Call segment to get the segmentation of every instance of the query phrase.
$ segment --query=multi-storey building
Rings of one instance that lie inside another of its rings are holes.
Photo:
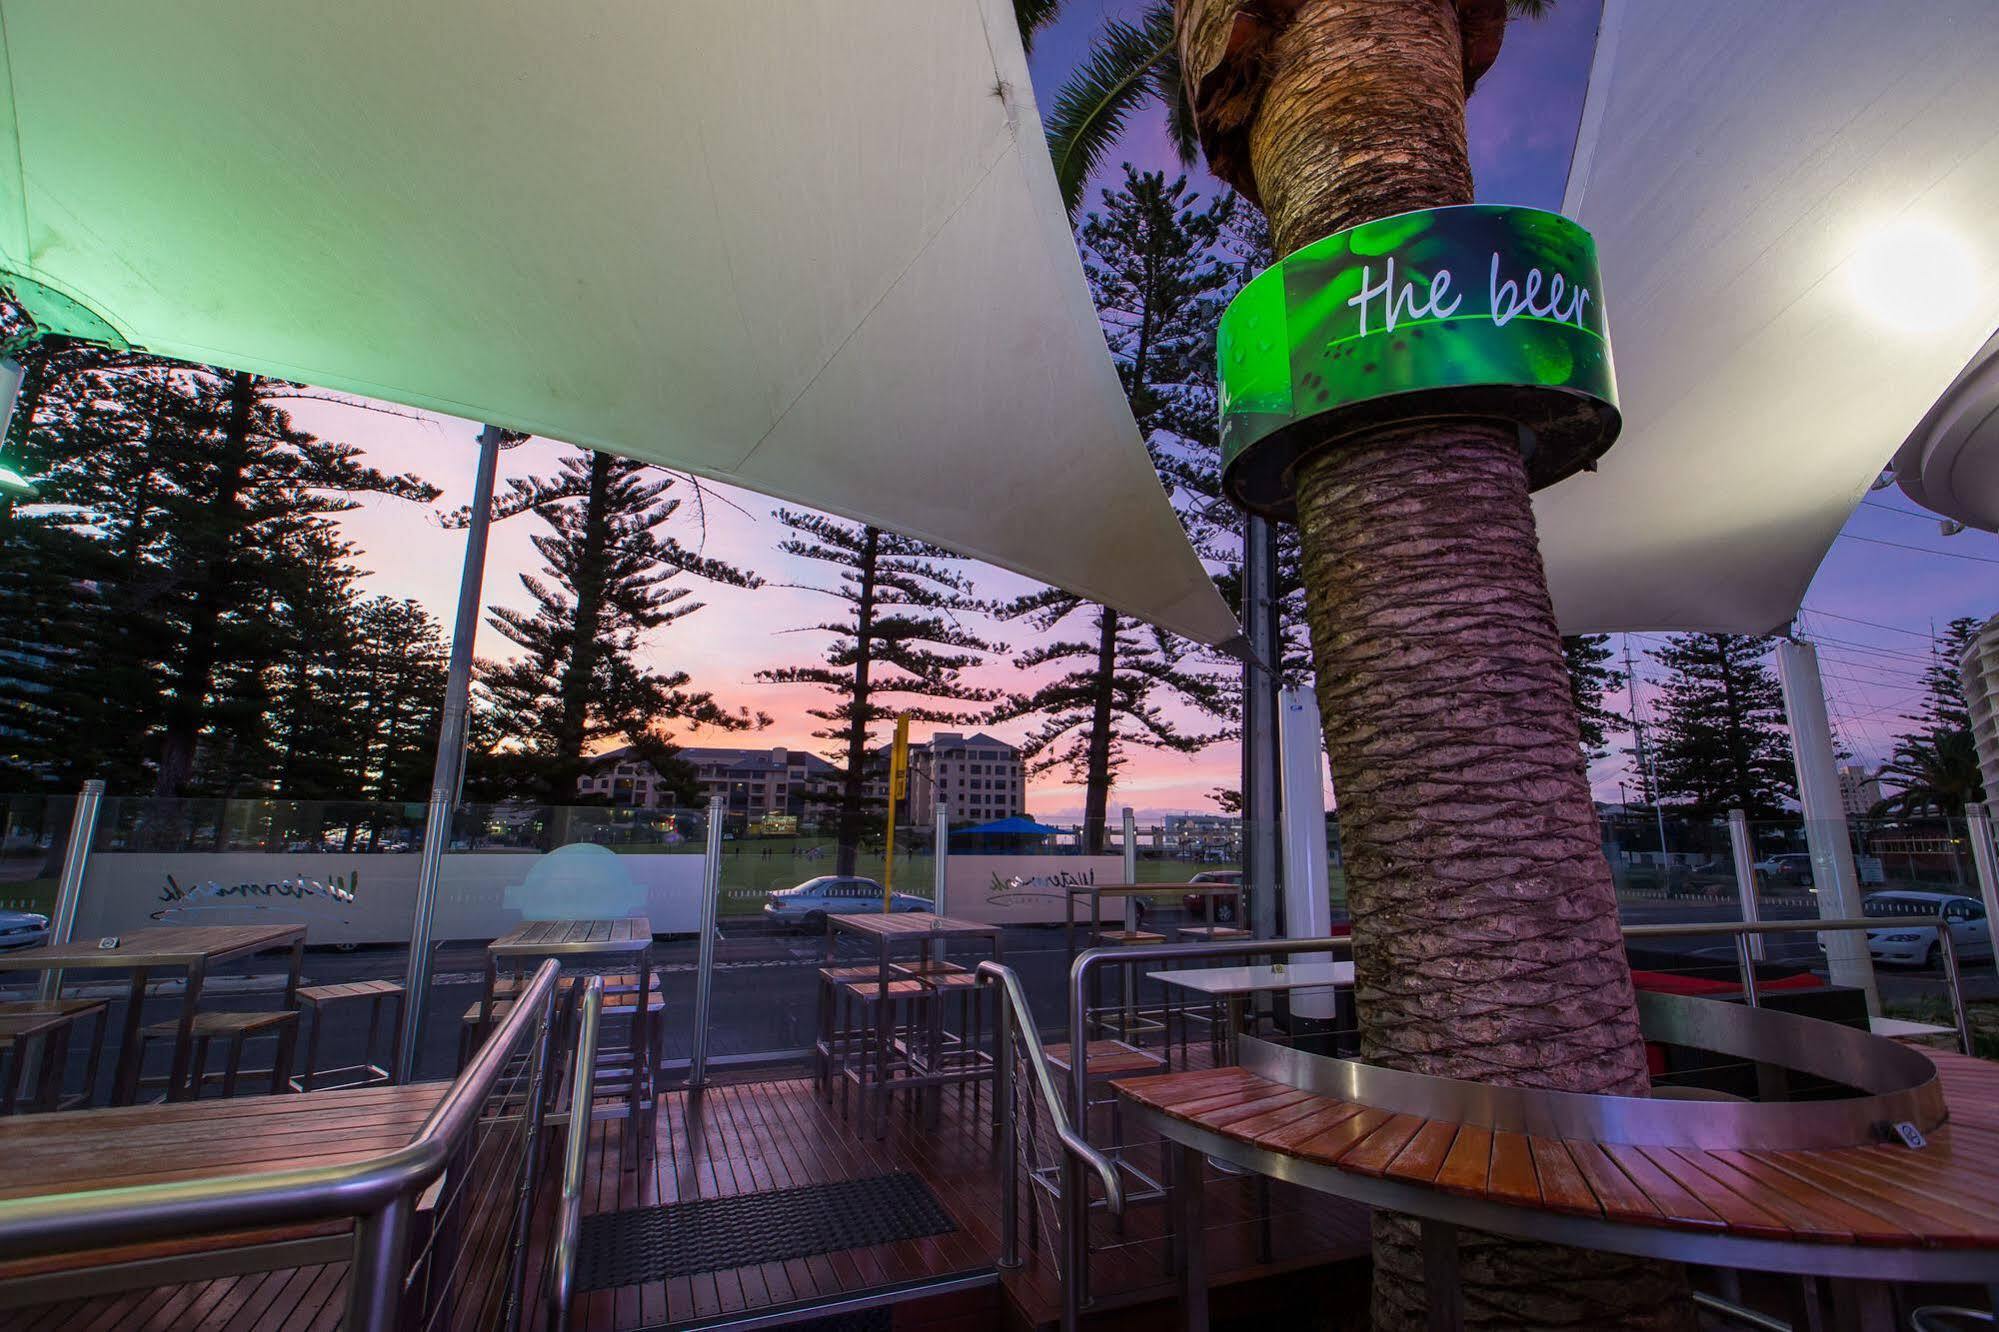
[[[946,800],[954,820],[990,821],[1025,813],[1025,767],[1018,748],[982,732],[968,736],[953,732],[939,732],[923,745],[912,745],[906,819],[918,825],[932,822],[938,799]]]
[[[1865,817],[1883,797],[1878,771],[1861,764],[1841,764],[1837,772],[1844,813],[1849,817]]]
[[[815,754],[781,747],[766,749],[686,747],[677,756],[694,766],[705,800],[719,794],[726,799],[729,812],[754,819],[772,815],[813,816],[838,794],[838,770]],[[628,747],[597,755],[591,772],[579,780],[579,795],[606,798],[613,804],[643,808],[662,808],[673,804],[672,792],[649,762],[636,758]]]

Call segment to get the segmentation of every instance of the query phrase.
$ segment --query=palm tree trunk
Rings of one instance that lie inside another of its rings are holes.
[[[1502,1084],[1641,1095],[1648,1083],[1614,897],[1581,756],[1580,732],[1535,536],[1525,474],[1513,430],[1497,423],[1450,421],[1395,428],[1328,446],[1299,465],[1297,487],[1318,694],[1341,813],[1365,1058],[1394,1067]],[[1472,201],[1464,123],[1465,67],[1453,0],[1301,0],[1261,53],[1261,93],[1246,126],[1247,159],[1279,253],[1374,217]],[[1678,1268],[1468,1234],[1460,1238],[1467,1320],[1475,1327],[1589,1328],[1692,1325]],[[1375,1327],[1422,1326],[1427,1302],[1414,1224],[1402,1216],[1376,1215]],[[1208,21],[1237,0],[1181,0],[1181,23]]]

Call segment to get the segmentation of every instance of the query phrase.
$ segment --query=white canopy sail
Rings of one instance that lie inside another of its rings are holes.
[[[1999,324],[1999,78],[1999,21],[1989,0],[1758,0],[1607,0],[1565,208],[1598,239],[1626,429],[1596,474],[1573,477],[1536,497],[1542,544],[1558,614],[1566,631],[1677,629],[1763,633],[1791,620],[1821,559],[1862,494]],[[1947,455],[1961,481],[1974,475],[1970,452]]]
[[[1004,0],[437,0],[298,5],[229,0],[4,0],[6,96],[0,101],[0,262],[44,325],[116,334],[150,350],[468,417],[656,462],[909,533],[1075,591],[1209,644],[1235,637],[1237,625],[1189,545],[1151,469],[1105,349],[1053,180],[1013,18]]]

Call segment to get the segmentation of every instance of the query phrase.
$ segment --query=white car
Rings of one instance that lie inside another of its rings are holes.
[[[1960,962],[1993,957],[1993,942],[1987,912],[1979,899],[1951,893],[1908,891],[1872,893],[1861,904],[1866,917],[1933,917],[1941,914],[1949,924],[1952,943]],[[1874,962],[1934,968],[1941,967],[1941,948],[1934,928],[1911,928],[1887,924],[1867,931],[1869,952]]]
[[[791,888],[772,891],[762,910],[767,921],[777,924],[793,925],[811,932],[824,931],[827,915],[877,912],[881,910],[884,890],[879,882],[864,877],[827,875],[813,878]],[[897,913],[935,910],[931,899],[898,892],[893,894],[890,910]]]
[[[0,951],[40,945],[48,940],[48,919],[42,914],[8,909],[0,911]]]

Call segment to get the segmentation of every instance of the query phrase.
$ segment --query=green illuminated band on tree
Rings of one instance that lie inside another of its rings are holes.
[[[1559,214],[1519,206],[1469,205],[1398,214],[1330,235],[1293,253],[1246,285],[1223,314],[1218,333],[1224,485],[1231,497],[1248,509],[1287,519],[1293,515],[1291,468],[1304,453],[1359,431],[1442,416],[1499,419],[1518,426],[1531,487],[1542,488],[1588,465],[1610,447],[1621,426],[1594,242],[1584,229]]]

